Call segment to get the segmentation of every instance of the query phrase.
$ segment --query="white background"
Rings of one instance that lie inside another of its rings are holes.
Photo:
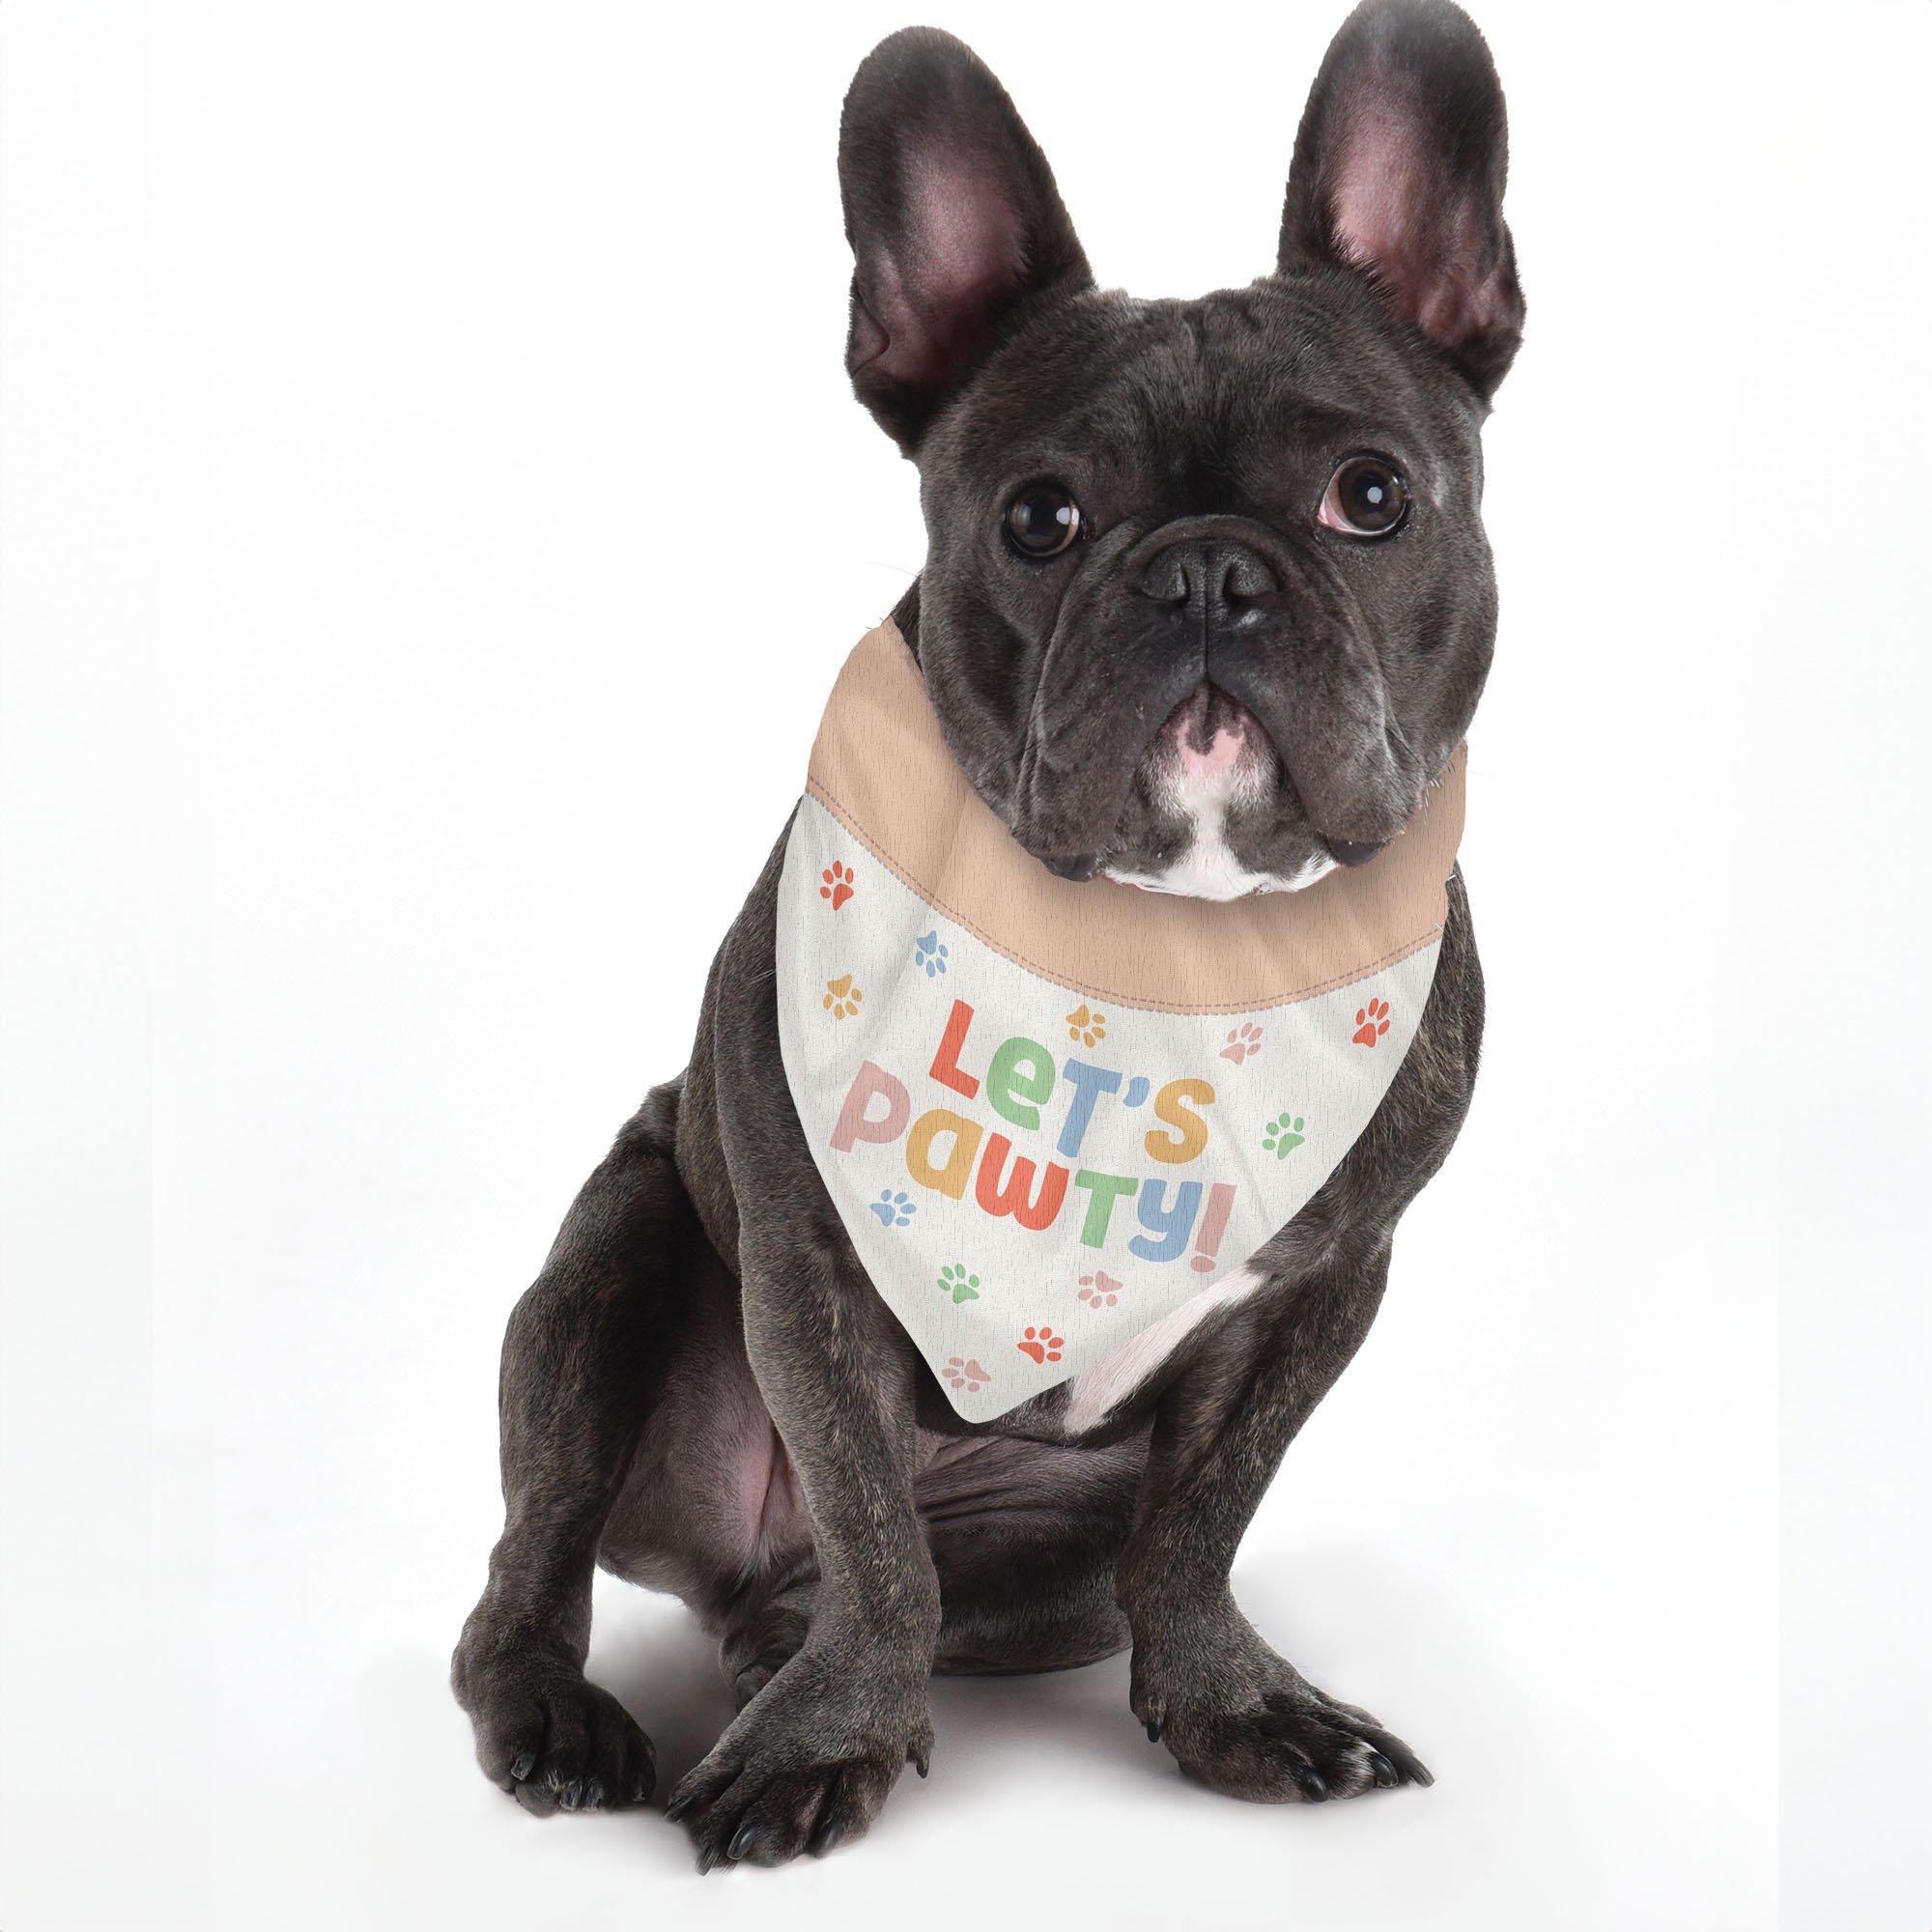
[[[1478,1106],[1446,1174],[1406,1221],[1382,1322],[1293,1451],[1242,1552],[1236,1583],[1260,1627],[1320,1682],[1377,1710],[1432,1762],[1436,1788],[1316,1808],[1250,1809],[1185,1784],[1126,1713],[1124,1661],[1056,1678],[939,1684],[932,1780],[903,1784],[868,1840],[818,1864],[699,1879],[658,1811],[533,1821],[481,1780],[442,1673],[497,1525],[493,1380],[500,1328],[579,1180],[647,1086],[682,1064],[707,961],[783,819],[834,668],[920,562],[914,477],[846,394],[835,129],[844,81],[901,10],[378,5],[137,9],[13,1],[0,15],[4,277],[5,1340],[0,1430],[0,1926],[112,1929],[754,1924],[1264,1923],[1326,1928],[1900,1928],[1932,1924],[1927,1855],[1925,1122],[1922,491],[1931,269],[1922,147],[1932,8],[1481,4],[1512,106],[1511,213],[1531,305],[1528,342],[1489,433],[1489,514],[1505,597],[1497,667],[1476,730],[1466,858],[1492,1004]],[[1049,154],[1100,276],[1149,294],[1195,292],[1266,270],[1295,117],[1340,7],[938,5],[1006,78]],[[729,1715],[708,1650],[678,1605],[600,1582],[592,1665],[656,1737],[665,1794]]]

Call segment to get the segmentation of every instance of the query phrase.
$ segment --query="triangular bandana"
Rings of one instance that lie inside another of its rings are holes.
[[[1091,1369],[1240,1266],[1299,1210],[1364,1130],[1409,1046],[1433,980],[1462,818],[1463,753],[1399,838],[1369,867],[1335,871],[1307,889],[1218,904],[1054,877],[1018,846],[953,762],[905,641],[889,623],[869,633],[848,659],[827,708],[785,852],[777,921],[779,1014],[785,1077],[814,1158],[863,1264],[965,1419],[983,1421]]]

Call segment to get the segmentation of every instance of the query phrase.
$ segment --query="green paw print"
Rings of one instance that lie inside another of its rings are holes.
[[[1305,1120],[1285,1112],[1264,1127],[1263,1142],[1264,1150],[1273,1151],[1278,1158],[1285,1157],[1291,1150],[1303,1143]]]
[[[939,1290],[950,1293],[954,1305],[979,1297],[980,1276],[969,1273],[963,1264],[946,1265],[941,1270],[938,1282]]]

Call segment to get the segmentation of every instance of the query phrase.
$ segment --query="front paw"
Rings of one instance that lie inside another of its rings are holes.
[[[1243,1625],[1238,1633],[1224,1632],[1194,1641],[1135,1648],[1131,1706],[1151,1739],[1165,1743],[1187,1775],[1228,1795],[1255,1802],[1320,1802],[1409,1783],[1431,1785],[1434,1777],[1405,1743],[1356,1707],[1342,1704],[1312,1685]]]
[[[477,1759],[486,1776],[537,1816],[563,1809],[618,1808],[645,1801],[655,1785],[655,1758],[651,1742],[615,1697],[586,1680],[574,1662],[541,1648],[497,1643],[468,1630],[452,1662],[452,1689],[473,1723]]]
[[[723,1861],[779,1865],[809,1850],[818,1856],[866,1832],[909,1760],[925,1776],[932,1740],[923,1677],[892,1689],[835,1648],[807,1646],[782,1665],[745,1708],[706,1758],[681,1780],[667,1810],[668,1819],[685,1822],[695,1845],[700,1873]]]

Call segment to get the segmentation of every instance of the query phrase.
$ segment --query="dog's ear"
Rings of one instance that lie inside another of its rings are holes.
[[[855,257],[846,362],[858,395],[907,453],[1005,329],[1046,298],[1093,283],[1090,270],[1043,156],[995,76],[965,44],[938,30],[915,27],[889,37],[861,64],[843,106],[838,161],[846,232]]]
[[[1507,130],[1503,94],[1486,44],[1470,18],[1450,0],[1363,0],[1337,33],[1312,90],[1296,138],[1280,238],[1280,268],[1314,259],[1335,261],[1367,274],[1400,315],[1455,359],[1484,398],[1499,384],[1520,345],[1524,307],[1502,205],[1507,168]]]

